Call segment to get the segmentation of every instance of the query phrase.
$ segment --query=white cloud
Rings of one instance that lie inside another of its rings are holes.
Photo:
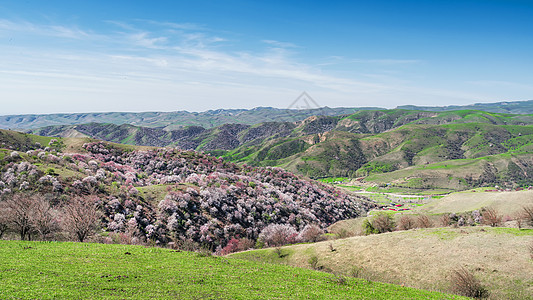
[[[6,33],[23,33],[31,35],[54,37],[74,39],[78,39],[87,38],[95,35],[87,31],[84,31],[75,27],[70,27],[55,25],[40,25],[35,24],[25,21],[15,22],[3,19],[0,19],[0,30]]]
[[[24,45],[0,45],[0,50],[3,54],[0,71],[0,99],[15,99],[3,108],[5,113],[22,113],[33,107],[37,107],[44,112],[65,111],[103,111],[176,110],[185,109],[195,111],[223,107],[286,106],[305,89],[321,104],[331,106],[392,106],[391,99],[406,103],[427,104],[428,99],[483,99],[479,93],[416,85],[401,72],[403,68],[427,63],[416,59],[358,59],[335,56],[324,58],[321,63],[313,64],[304,61],[297,51],[299,47],[289,42],[262,39],[263,49],[235,49],[234,34],[211,30],[202,25],[137,20],[133,23],[105,21],[115,27],[105,32],[96,32],[60,25],[44,25],[0,19],[0,34],[16,33],[23,36],[48,38],[46,44]],[[48,106],[32,106],[39,101],[48,101]],[[66,41],[69,49],[54,46]],[[336,66],[341,66],[349,70],[337,71]]]

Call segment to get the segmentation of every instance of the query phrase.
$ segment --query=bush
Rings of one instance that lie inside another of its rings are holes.
[[[533,205],[528,205],[530,206],[524,206],[522,209],[522,213],[523,217],[522,217],[529,225],[533,226]]]
[[[301,231],[298,236],[298,240],[304,242],[316,242],[320,241],[324,239],[323,236],[324,232],[318,225],[312,224],[307,224]]]
[[[440,217],[439,222],[440,220],[440,225],[444,227],[446,227],[451,225],[451,219],[449,215],[448,214],[444,214]]]
[[[267,246],[272,247],[277,247],[296,242],[298,237],[298,233],[295,228],[290,225],[286,224],[271,224],[266,227],[263,230],[259,235],[259,239]]]
[[[283,255],[281,246],[278,246],[274,248],[274,253],[279,257],[277,258],[282,258],[287,255]]]
[[[370,220],[368,218],[364,220],[362,225],[364,234],[366,235],[371,234],[376,234],[388,232],[392,232],[395,227],[393,216],[389,214],[385,213],[380,213],[374,217]]]
[[[494,208],[490,207],[486,208],[482,211],[482,220],[483,224],[488,225],[492,227],[501,226],[502,222],[502,215],[498,214],[498,213]]]
[[[354,236],[354,234],[346,229],[347,228],[339,228],[335,233],[337,237],[337,238],[341,239],[350,237]]]
[[[407,215],[403,215],[399,218],[398,225],[398,229],[401,230],[409,230],[415,228],[415,223],[413,219],[409,216]]]
[[[363,233],[366,235],[373,234],[374,234],[378,233],[376,229],[374,228],[373,224],[369,219],[365,219],[362,224]]]
[[[309,258],[308,262],[312,269],[317,270],[319,269],[318,262],[318,257],[315,255]]]
[[[232,238],[222,250],[220,254],[225,255],[236,252],[243,251],[247,250],[254,247],[255,243],[254,241],[247,238],[238,239],[234,238]]]
[[[392,232],[395,226],[394,220],[392,216],[392,215],[384,213],[383,214],[379,214],[375,219],[374,217],[373,224],[374,228],[380,233],[388,232]]]
[[[479,299],[488,297],[489,293],[487,289],[481,285],[481,283],[476,279],[472,273],[463,267],[452,271],[451,278],[452,292],[460,295]]]
[[[431,221],[427,215],[419,215],[417,219],[417,227],[420,228],[428,228],[433,227],[433,225]]]

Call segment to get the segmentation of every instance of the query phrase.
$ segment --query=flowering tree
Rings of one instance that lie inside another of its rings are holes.
[[[289,225],[285,224],[271,224],[263,229],[259,236],[259,240],[261,240],[266,245],[271,247],[275,247],[293,243],[297,242],[298,233],[295,228]]]

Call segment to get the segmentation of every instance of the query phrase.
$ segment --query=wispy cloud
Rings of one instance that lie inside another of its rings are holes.
[[[78,39],[87,38],[93,36],[93,34],[87,31],[82,30],[75,27],[69,27],[57,25],[40,25],[35,24],[25,21],[15,22],[8,20],[0,19],[0,31],[3,31],[5,33],[19,33],[32,34],[44,36],[58,37],[61,38]]]
[[[158,49],[166,48],[165,47],[164,45],[168,42],[168,38],[163,36],[155,37],[150,37],[148,32],[140,32],[128,35],[128,37],[135,45],[147,48]]]
[[[392,94],[412,92],[417,87],[410,87],[406,79],[395,78],[396,74],[368,76],[368,71],[355,69],[348,74],[336,72],[335,65],[358,64],[390,67],[420,63],[415,59],[359,59],[339,57],[327,57],[322,64],[311,64],[300,58],[299,46],[292,43],[273,40],[260,40],[264,47],[249,49],[235,49],[234,41],[236,34],[223,34],[211,30],[202,25],[173,23],[139,20],[130,23],[109,20],[104,22],[113,26],[106,31],[93,31],[59,25],[45,25],[5,20],[0,20],[0,33],[16,33],[20,35],[52,37],[58,41],[69,40],[69,49],[54,48],[54,40],[41,47],[26,46],[23,56],[18,49],[11,49],[7,46],[0,46],[10,58],[0,76],[15,76],[20,80],[27,76],[29,84],[39,77],[60,89],[62,85],[79,86],[79,91],[86,91],[87,80],[96,91],[103,91],[102,98],[125,89],[135,97],[149,94],[148,89],[158,87],[152,91],[154,96],[170,100],[173,94],[185,93],[193,97],[208,99],[223,94],[229,99],[261,98],[265,101],[274,96],[290,94],[289,101],[303,90],[314,91],[320,95],[328,94],[330,98],[347,99],[385,95],[384,99]],[[247,107],[251,102],[244,102],[233,106]],[[425,90],[420,92],[425,94],[433,91]],[[212,97],[207,96],[207,91],[213,93]],[[191,101],[188,105],[200,105]],[[131,101],[123,100],[130,106]],[[258,102],[255,106],[266,105]]]

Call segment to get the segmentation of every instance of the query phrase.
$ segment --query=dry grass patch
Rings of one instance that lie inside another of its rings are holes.
[[[455,212],[457,213],[471,211],[480,209],[484,207],[491,207],[505,215],[509,215],[510,216],[522,210],[524,206],[529,207],[529,206],[533,207],[533,190],[523,190],[525,191],[502,192],[459,192],[448,195],[441,199],[434,199],[436,200],[415,210],[433,214]]]
[[[520,230],[512,228],[474,227],[463,227],[461,228],[441,228],[419,229],[366,236],[360,236],[339,240],[309,244],[296,245],[284,247],[289,255],[282,259],[267,259],[259,252],[250,251],[237,254],[240,258],[281,263],[302,267],[309,267],[309,257],[314,254],[319,258],[321,266],[329,268],[334,272],[348,275],[358,268],[358,276],[368,279],[405,285],[418,288],[443,291],[450,291],[450,271],[459,265],[475,271],[478,279],[496,299],[525,299],[533,297],[533,287],[529,283],[533,282],[533,266],[528,248],[533,230]],[[331,242],[336,251],[332,252],[329,245]]]

